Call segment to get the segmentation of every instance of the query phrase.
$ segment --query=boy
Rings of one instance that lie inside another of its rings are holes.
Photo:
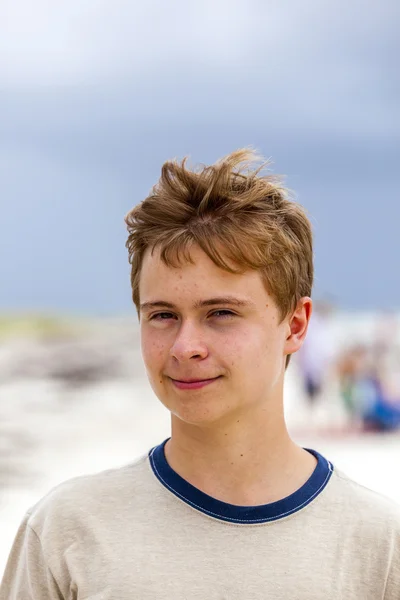
[[[191,172],[184,163],[167,162],[150,196],[126,215],[133,298],[139,313],[143,357],[152,388],[171,414],[171,437],[137,461],[125,467],[75,479],[59,485],[29,511],[19,530],[8,562],[0,594],[1,600],[155,600],[224,600],[293,599],[400,600],[400,511],[394,503],[350,480],[315,450],[302,449],[291,440],[285,425],[283,409],[284,373],[290,358],[303,344],[312,309],[311,292],[313,275],[311,227],[302,207],[288,200],[279,182],[252,169],[253,154],[241,149],[212,166]]]

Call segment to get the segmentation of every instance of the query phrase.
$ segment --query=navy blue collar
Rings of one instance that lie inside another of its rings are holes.
[[[249,524],[269,522],[285,517],[303,508],[319,495],[328,483],[333,471],[333,465],[315,450],[305,449],[316,457],[318,462],[312,474],[302,487],[287,497],[269,504],[254,506],[237,506],[216,499],[199,490],[181,477],[170,467],[166,459],[164,449],[167,440],[150,451],[149,456],[151,466],[155,475],[165,487],[182,500],[194,508],[214,518],[234,523]]]

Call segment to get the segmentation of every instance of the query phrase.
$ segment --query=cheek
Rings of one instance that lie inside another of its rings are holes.
[[[260,327],[254,329],[248,330],[246,335],[240,342],[232,343],[229,350],[230,362],[232,366],[237,365],[246,365],[248,371],[253,373],[259,369],[266,370],[271,367],[275,357],[279,358],[281,348],[279,339],[274,330],[268,331],[260,336]]]
[[[260,361],[261,350],[259,337],[250,334],[239,339],[230,339],[223,347],[223,352],[224,360],[229,368],[233,371],[236,369],[253,369]]]
[[[148,370],[153,370],[158,368],[165,360],[168,353],[168,347],[166,343],[157,336],[152,335],[151,332],[146,331],[142,331],[141,336],[141,349],[144,362]]]

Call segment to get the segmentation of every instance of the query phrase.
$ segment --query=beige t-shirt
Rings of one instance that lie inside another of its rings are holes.
[[[54,489],[27,513],[16,536],[0,590],[0,600],[267,600],[400,600],[400,508],[393,502],[351,480],[316,453],[318,464],[314,473],[304,486],[286,499],[261,507],[236,507],[210,498],[180,478],[166,463],[162,444],[147,455],[127,466],[67,481]]]

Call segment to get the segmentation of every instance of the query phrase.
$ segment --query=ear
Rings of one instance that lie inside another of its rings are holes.
[[[292,354],[298,351],[302,345],[305,339],[312,311],[312,300],[308,297],[302,297],[299,301],[288,322],[288,331],[285,346],[285,354]]]

